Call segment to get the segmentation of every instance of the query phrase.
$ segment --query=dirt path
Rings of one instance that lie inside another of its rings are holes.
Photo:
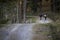
[[[1,36],[0,40],[31,40],[32,38],[31,39],[32,33],[32,28],[35,24],[36,23],[32,23],[30,24],[13,24],[8,26],[8,28],[4,28],[1,30],[0,31],[0,38]]]

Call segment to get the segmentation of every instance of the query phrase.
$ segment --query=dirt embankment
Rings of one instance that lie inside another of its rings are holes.
[[[49,27],[47,25],[43,24],[37,24],[33,27],[32,32],[33,30],[33,35],[32,40],[49,40],[48,36],[49,32]]]

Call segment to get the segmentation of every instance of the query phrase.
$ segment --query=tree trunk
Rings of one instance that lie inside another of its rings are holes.
[[[21,0],[18,0],[17,5],[17,23],[21,23],[22,21],[22,9],[21,6],[22,8],[20,1]]]
[[[27,0],[24,0],[23,7],[23,14],[24,20],[23,18],[25,24],[26,18],[26,6]]]

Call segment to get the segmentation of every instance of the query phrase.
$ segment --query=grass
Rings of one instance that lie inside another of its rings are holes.
[[[35,23],[37,19],[34,17],[28,17],[27,20],[32,21],[30,22]]]

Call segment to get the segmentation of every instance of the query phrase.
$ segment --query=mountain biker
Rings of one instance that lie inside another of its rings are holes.
[[[47,19],[47,15],[45,13],[44,15],[45,21]]]
[[[40,14],[39,16],[41,21],[42,20],[42,16],[44,15]]]

